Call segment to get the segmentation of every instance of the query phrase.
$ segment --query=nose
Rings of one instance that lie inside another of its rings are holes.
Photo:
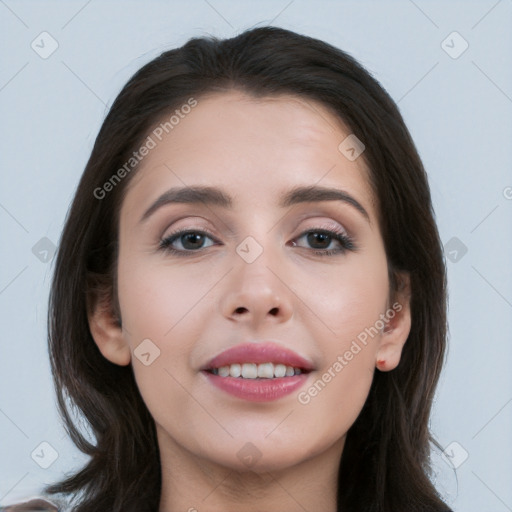
[[[292,305],[293,285],[278,264],[275,256],[270,255],[270,251],[265,250],[254,262],[248,263],[240,258],[235,263],[235,267],[230,274],[230,279],[226,284],[225,293],[221,301],[222,314],[231,321],[247,323],[249,327],[256,329],[263,323],[282,323],[291,318],[293,311]]]

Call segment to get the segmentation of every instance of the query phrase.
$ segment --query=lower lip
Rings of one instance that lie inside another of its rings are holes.
[[[238,398],[255,402],[267,402],[277,400],[292,393],[297,390],[304,384],[308,377],[309,373],[303,373],[298,375],[287,377],[267,379],[249,379],[230,377],[222,377],[211,373],[207,371],[203,371],[210,383],[222,390]]]

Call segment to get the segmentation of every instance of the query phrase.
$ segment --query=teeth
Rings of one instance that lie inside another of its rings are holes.
[[[230,366],[225,368],[228,368],[228,373],[233,377],[240,377],[242,374],[242,368],[240,364],[233,364]]]
[[[286,365],[280,364],[278,364],[274,366],[274,373],[275,377],[284,377],[286,374]]]
[[[229,376],[230,372],[230,367],[228,366],[223,366],[218,369],[218,375],[222,377],[226,377]]]
[[[260,364],[251,363],[235,364],[228,365],[213,369],[211,372],[222,377],[240,377],[248,379],[265,378],[267,379],[272,378],[289,377],[303,373],[300,368],[296,368],[282,364],[274,364],[269,362]]]
[[[256,364],[250,363],[244,363],[242,366],[242,377],[245,378],[255,379],[258,375],[258,368]]]
[[[260,378],[273,378],[274,376],[274,365],[271,363],[265,363],[263,364],[259,364],[257,368],[257,376]]]

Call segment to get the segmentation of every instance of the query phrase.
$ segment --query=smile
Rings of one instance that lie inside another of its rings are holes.
[[[266,402],[280,399],[294,392],[304,385],[310,374],[314,369],[312,363],[293,351],[273,342],[252,342],[239,345],[228,349],[212,359],[201,370],[207,381],[217,388],[237,398],[250,401]]]
[[[270,362],[261,364],[249,363],[237,363],[216,368],[214,368],[210,371],[215,375],[219,375],[221,377],[229,377],[249,379],[268,379],[288,377],[301,374],[304,371],[300,368],[278,363],[276,364]]]

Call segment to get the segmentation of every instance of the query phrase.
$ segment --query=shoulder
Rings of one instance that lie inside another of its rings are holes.
[[[45,499],[39,498],[31,499],[27,501],[22,502],[4,506],[0,506],[0,512],[59,512],[59,509],[57,505]]]

